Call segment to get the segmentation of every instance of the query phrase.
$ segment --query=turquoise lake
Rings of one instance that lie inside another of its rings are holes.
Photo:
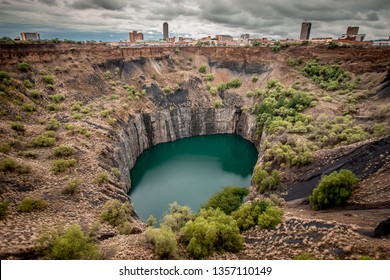
[[[145,151],[141,154],[131,172],[132,184],[130,194],[135,210],[143,222],[151,215],[155,216],[159,222],[168,211],[169,204],[175,201],[182,205],[189,205],[193,211],[198,211],[201,205],[213,194],[219,191],[225,186],[249,186],[253,169],[257,159],[257,151],[254,145],[240,136],[230,134],[195,136],[157,145]]]

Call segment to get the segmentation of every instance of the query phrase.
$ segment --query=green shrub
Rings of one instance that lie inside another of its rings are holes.
[[[42,95],[41,94],[39,90],[35,89],[31,91],[30,94],[31,98],[32,98],[36,99],[41,98]]]
[[[229,88],[228,84],[224,83],[221,83],[218,87],[217,89],[219,92],[224,91],[228,89],[229,89]]]
[[[250,98],[254,96],[254,93],[250,90],[246,92],[246,97]]]
[[[174,52],[176,55],[180,53],[180,50],[177,46],[174,51]]]
[[[57,104],[53,103],[49,103],[47,106],[47,110],[51,112],[56,112],[61,110],[61,106]]]
[[[133,230],[133,225],[128,221],[125,222],[119,226],[118,230],[119,234],[124,235],[128,235],[132,234]]]
[[[61,173],[67,171],[68,169],[77,165],[77,161],[75,159],[71,159],[67,160],[60,159],[58,160],[54,160],[52,163],[52,171],[55,173]]]
[[[26,103],[23,103],[22,106],[22,110],[26,111],[27,112],[33,112],[37,110],[37,109],[34,105]]]
[[[217,95],[218,91],[216,87],[211,87],[210,89],[210,93],[213,95]]]
[[[57,130],[60,126],[60,122],[58,120],[54,119],[50,119],[49,123],[46,128],[46,130]]]
[[[51,84],[47,84],[46,87],[48,90],[53,91],[55,90],[55,86]]]
[[[53,102],[56,103],[60,103],[65,100],[65,95],[61,94],[54,94],[56,95],[51,95],[50,97]]]
[[[18,153],[18,155],[26,158],[36,159],[38,157],[38,153],[36,151],[32,150],[28,150],[26,151],[22,151]]]
[[[163,88],[163,92],[166,94],[169,94],[173,93],[173,89],[169,86],[167,86]]]
[[[207,69],[206,65],[200,65],[198,69],[198,72],[203,74],[206,73]]]
[[[311,254],[306,252],[302,252],[304,253],[301,253],[293,257],[295,258],[292,259],[297,260],[316,260],[316,258]]]
[[[201,259],[210,255],[215,251],[221,251],[236,252],[243,248],[243,240],[236,223],[232,217],[227,215],[219,209],[211,209],[201,209],[199,214],[194,221],[189,221],[182,230],[183,238],[184,241],[187,245],[187,252],[193,257],[197,259]]]
[[[25,130],[25,126],[21,123],[17,122],[13,122],[12,124],[11,122],[11,129],[12,129],[19,132],[24,132]]]
[[[64,145],[60,145],[60,146],[53,148],[52,151],[54,156],[57,157],[69,156],[74,154],[76,150],[72,147]]]
[[[26,174],[31,172],[31,168],[29,165],[25,164],[21,164],[14,160],[15,159],[8,158],[4,158],[0,160],[0,172],[14,172],[20,174]]]
[[[206,75],[205,80],[208,81],[213,81],[214,79],[214,75],[211,73],[210,73]]]
[[[129,204],[125,202],[126,203],[122,203],[118,200],[116,199],[112,199],[108,201],[107,201],[103,207],[103,208],[100,214],[100,218],[103,222],[107,222],[112,225],[114,226],[118,226],[124,223],[130,219],[131,211]]]
[[[240,79],[239,78],[235,78],[229,82],[228,85],[229,88],[238,88],[240,87],[242,83]]]
[[[157,219],[152,215],[150,215],[146,221],[146,224],[150,227],[154,227],[157,223]]]
[[[173,202],[173,203],[169,205],[169,214],[168,214],[164,216],[162,225],[166,226],[170,228],[175,232],[180,232],[181,228],[190,220],[194,217],[193,216],[191,209],[187,206],[180,206],[177,202]]]
[[[346,202],[352,193],[353,187],[358,181],[357,177],[349,170],[343,169],[339,171],[340,172],[335,171],[326,176],[321,179],[318,185],[313,191],[310,197],[310,202],[314,210],[318,210],[327,208],[335,206],[339,206]]]
[[[89,235],[84,233],[79,225],[72,225],[65,229],[61,227],[54,230],[42,232],[38,239],[38,251],[43,252],[46,257],[50,259],[61,260],[95,260],[102,259],[102,255],[99,250],[96,240]]]
[[[7,153],[11,150],[11,146],[8,144],[0,144],[0,153]]]
[[[94,179],[93,183],[94,182],[96,184],[104,184],[108,182],[109,181],[108,176],[109,175],[105,172],[102,172],[98,173]]]
[[[175,258],[177,251],[177,242],[175,233],[168,227],[164,226],[158,229],[154,228],[148,228],[145,233],[148,240],[152,243],[154,248],[154,252],[162,259],[171,259]]]
[[[10,78],[9,74],[8,73],[4,71],[0,71],[0,80],[2,81]]]
[[[274,169],[270,175],[266,170],[261,168],[260,166],[256,166],[252,179],[253,184],[257,187],[260,193],[264,193],[266,191],[275,189],[280,182],[281,180],[281,172],[278,170]]]
[[[111,172],[115,177],[120,178],[120,176],[121,174],[119,169],[117,168],[111,168]]]
[[[260,79],[256,76],[252,76],[251,79],[252,82],[255,83]]]
[[[275,44],[272,48],[273,49],[271,49],[273,53],[277,53],[281,50],[281,46],[279,44]]]
[[[53,85],[54,84],[54,80],[52,76],[50,75],[44,75],[42,78],[45,83],[49,85]]]
[[[215,108],[220,108],[222,104],[220,100],[215,100],[214,105]]]
[[[38,199],[27,197],[22,200],[22,202],[18,205],[17,210],[19,212],[27,212],[27,213],[35,211],[41,211],[49,207],[49,203],[45,200],[41,199]]]
[[[243,199],[249,192],[248,188],[235,186],[229,186],[223,188],[223,190],[211,196],[208,201],[201,207],[207,209],[212,208],[216,209],[218,208],[224,212],[225,214],[230,215],[234,211],[238,209],[243,202]]]
[[[26,62],[22,62],[18,64],[18,70],[22,72],[27,72],[31,70],[32,68],[30,64]]]
[[[272,204],[270,200],[258,200],[253,202],[244,204],[240,206],[240,208],[233,212],[232,212],[231,216],[235,219],[240,230],[243,231],[247,230],[254,226],[258,225],[262,228],[266,229],[270,229],[275,228],[277,224],[281,223],[282,221],[283,210],[276,206]]]
[[[37,137],[32,140],[31,145],[34,147],[50,147],[54,145],[56,141],[57,140],[53,137],[48,136],[47,134],[44,134]]]
[[[0,202],[0,220],[4,220],[7,216],[8,212],[8,209],[9,203],[5,202]]]
[[[69,181],[66,185],[64,189],[64,193],[66,194],[73,195],[77,194],[79,191],[79,186],[81,183],[81,181],[80,180],[76,178]]]
[[[29,80],[24,80],[23,83],[24,87],[30,89],[34,86],[33,85]]]

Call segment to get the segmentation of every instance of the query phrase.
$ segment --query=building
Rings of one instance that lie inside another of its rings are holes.
[[[328,43],[332,41],[333,40],[332,37],[320,37],[316,38],[312,38],[311,41],[317,43]]]
[[[250,36],[249,34],[243,34],[239,37],[243,40],[248,40]]]
[[[357,26],[350,26],[347,28],[347,32],[346,35],[349,36],[353,36],[358,35],[359,27]]]
[[[163,39],[166,40],[170,37],[169,36],[168,24],[169,23],[165,22],[163,24]]]
[[[142,32],[138,31],[131,31],[133,32],[129,32],[129,39],[130,43],[134,43],[139,40],[144,40],[144,37]]]
[[[373,41],[373,45],[376,46],[390,46],[390,37],[387,39],[378,39]]]
[[[233,37],[229,35],[216,35],[216,38],[218,42],[230,41],[233,40]]]
[[[40,34],[36,32],[23,32],[25,33],[21,33],[21,40],[24,41],[29,41],[40,40]]]
[[[309,40],[310,36],[311,28],[312,23],[310,22],[303,22],[302,24],[300,36],[300,40],[305,40],[303,41]]]
[[[364,39],[366,35],[367,34],[358,34],[359,30],[359,27],[357,26],[349,26],[347,29],[347,33],[342,35],[338,40],[347,41],[353,41],[362,42]]]

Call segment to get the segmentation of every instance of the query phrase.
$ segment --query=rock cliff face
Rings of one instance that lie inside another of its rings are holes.
[[[143,151],[157,144],[168,142],[187,137],[202,135],[221,134],[239,134],[244,138],[254,143],[258,143],[259,140],[255,132],[256,122],[254,116],[240,110],[232,108],[223,108],[219,109],[209,108],[178,108],[173,110],[162,110],[151,113],[143,113],[135,115],[129,117],[128,121],[118,135],[118,144],[114,152],[115,159],[119,165],[123,178],[126,183],[126,191],[129,191],[131,186],[130,171],[135,164],[138,157]]]

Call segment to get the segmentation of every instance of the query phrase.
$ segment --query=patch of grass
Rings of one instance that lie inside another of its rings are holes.
[[[101,172],[99,173],[95,176],[95,177],[93,181],[96,184],[104,184],[109,182],[108,175],[106,172]]]
[[[25,73],[29,71],[31,71],[32,68],[30,64],[26,62],[22,62],[18,64],[18,70]]]
[[[57,130],[60,126],[60,122],[58,120],[54,119],[50,119],[49,123],[46,127],[46,130]]]
[[[45,75],[43,76],[42,77],[43,81],[47,84],[50,85],[54,85],[54,80],[52,76],[50,75]]]
[[[41,199],[37,199],[29,197],[27,197],[22,200],[22,202],[18,205],[17,210],[19,212],[25,212],[27,213],[37,211],[42,211],[49,207],[49,203],[45,200]]]
[[[32,140],[31,144],[33,147],[37,147],[41,148],[46,147],[50,147],[54,145],[56,141],[56,139],[55,137],[51,137],[51,135],[45,134],[38,136]]]
[[[37,151],[33,150],[28,150],[26,151],[22,151],[18,153],[18,155],[26,158],[36,159],[38,156],[38,155]]]
[[[33,85],[29,80],[24,80],[23,83],[24,87],[28,89],[30,89],[34,86]]]
[[[53,102],[58,104],[59,103],[60,103],[65,100],[65,95],[61,94],[54,94],[56,95],[51,95],[50,97]]]
[[[69,156],[74,154],[76,150],[72,147],[64,145],[61,145],[52,149],[53,155],[56,157],[64,157]]]
[[[20,174],[26,174],[31,172],[31,168],[29,165],[25,164],[18,163],[18,162],[11,158],[4,158],[0,160],[0,172],[12,172]]]
[[[37,107],[31,104],[25,103],[23,103],[22,106],[22,110],[26,111],[27,112],[33,112],[37,110]]]
[[[77,194],[80,190],[79,189],[80,183],[81,185],[81,180],[80,180],[76,178],[69,181],[66,185],[63,192],[65,193],[63,194],[73,195]]]
[[[18,132],[23,132],[25,131],[25,127],[24,124],[23,124],[19,122],[14,122],[12,123],[11,124],[11,129],[12,129]]]
[[[117,168],[111,168],[111,172],[115,177],[120,178],[120,170]]]
[[[54,160],[52,163],[52,168],[51,170],[55,173],[62,173],[68,170],[68,169],[77,165],[77,161],[74,159],[69,159],[67,160],[61,159],[57,160]]]
[[[38,99],[42,97],[42,95],[38,89],[33,89],[35,90],[31,90],[30,94],[31,98],[36,99]]]
[[[203,64],[199,66],[198,71],[199,73],[204,74],[206,73],[207,69],[206,65],[203,65]]]

